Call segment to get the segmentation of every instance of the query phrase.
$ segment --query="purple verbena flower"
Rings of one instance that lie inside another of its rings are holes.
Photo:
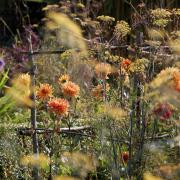
[[[1,57],[0,60],[0,71],[2,71],[5,65],[5,63],[3,59]]]

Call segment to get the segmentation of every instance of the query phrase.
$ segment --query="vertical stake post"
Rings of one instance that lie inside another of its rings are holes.
[[[33,106],[31,108],[31,126],[33,130],[32,139],[33,148],[33,152],[35,156],[38,156],[39,152],[38,142],[38,138],[35,128],[36,130],[37,125],[36,118],[36,106],[35,102],[36,100],[36,96],[34,91],[35,83],[35,75],[36,67],[34,63],[33,51],[32,44],[31,35],[30,33],[29,40],[29,61],[31,65],[31,89],[32,87],[31,95],[31,99],[33,102]],[[38,167],[33,167],[32,175],[34,180],[38,180],[39,178],[39,172]]]

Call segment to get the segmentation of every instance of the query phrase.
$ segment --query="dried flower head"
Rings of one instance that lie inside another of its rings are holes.
[[[68,113],[69,104],[67,100],[59,98],[55,98],[53,99],[48,102],[48,106],[52,112],[53,112],[58,115],[64,115]]]
[[[153,22],[154,25],[161,27],[166,27],[168,25],[169,21],[168,19],[155,19]]]
[[[62,84],[63,84],[69,81],[70,78],[69,75],[65,74],[61,76],[60,77],[58,80],[59,83]]]
[[[142,59],[137,59],[132,63],[130,65],[130,70],[131,72],[140,73],[144,72],[146,68],[147,68],[149,63],[148,59],[144,58],[140,58]]]
[[[108,77],[107,78],[108,74],[110,74],[112,69],[110,65],[111,64],[104,63],[100,63],[95,66],[95,71],[97,75],[100,79],[107,79]]]
[[[117,39],[121,40],[123,38],[128,34],[130,33],[131,29],[129,25],[126,21],[118,21],[115,27],[114,33]]]
[[[97,19],[98,20],[105,23],[111,23],[115,21],[115,18],[108,16],[100,15],[102,16],[98,16]]]
[[[176,39],[180,38],[180,30],[176,31],[173,31],[170,33],[172,37],[172,39]],[[175,43],[175,45],[176,45],[176,44]]]
[[[77,3],[76,5],[78,9],[79,8],[84,9],[85,7],[85,5],[81,3]]]
[[[119,56],[111,54],[109,51],[105,51],[104,55],[104,59],[109,62],[111,63],[115,63],[119,61],[120,57],[119,59]]]
[[[52,97],[52,95],[53,89],[51,85],[47,84],[40,84],[40,86],[37,90],[37,98],[41,99],[42,100],[46,100],[51,97]]]
[[[166,24],[168,24],[170,20],[171,12],[169,12],[169,11],[165,9],[158,8],[154,10],[152,10],[150,11],[154,26],[155,24],[155,26],[164,27],[168,25]]]
[[[62,87],[63,94],[68,96],[73,97],[77,96],[79,93],[80,89],[78,85],[70,81],[68,82],[66,82]]]
[[[52,11],[57,9],[58,7],[59,9],[59,5],[55,4],[51,5],[48,5],[43,8],[42,7],[42,11]]]
[[[158,9],[151,10],[151,12],[150,12],[152,17],[155,19],[165,18],[169,18],[171,16],[171,12],[168,11],[168,10],[160,8],[156,8]]]
[[[180,16],[180,8],[176,8],[178,9],[174,8],[172,11],[174,15],[179,16]]]

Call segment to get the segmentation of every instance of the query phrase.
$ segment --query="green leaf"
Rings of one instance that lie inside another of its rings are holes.
[[[2,115],[4,113],[14,105],[16,103],[14,101],[10,101],[10,97],[8,96],[4,96],[0,98],[0,115]]]
[[[5,105],[6,106],[0,107],[0,115],[1,115],[6,112],[7,112],[7,110],[11,108],[14,104],[14,102],[10,102]]]
[[[0,90],[3,88],[8,79],[8,74],[9,70],[7,71],[6,72],[3,76],[0,82]]]

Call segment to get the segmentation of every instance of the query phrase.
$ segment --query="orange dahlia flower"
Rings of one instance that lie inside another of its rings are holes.
[[[173,75],[173,79],[175,87],[176,90],[180,92],[180,72],[174,72]]]
[[[69,104],[67,100],[59,98],[55,98],[53,99],[48,102],[48,106],[52,112],[53,112],[58,115],[64,115],[68,113]]]
[[[40,100],[45,100],[52,96],[53,89],[51,85],[47,84],[41,84],[39,88],[37,90],[37,98],[42,99]]]
[[[80,90],[79,86],[74,83],[70,81],[68,82],[67,82],[63,85],[62,90],[65,96],[66,95],[72,97],[74,97],[78,95]]]
[[[58,80],[59,83],[62,84],[63,84],[69,81],[70,79],[69,75],[65,74],[61,76],[60,77]]]
[[[106,79],[109,77],[107,77],[111,72],[112,69],[111,68],[110,64],[104,63],[100,63],[95,66],[95,71],[97,75],[100,79]]]
[[[121,63],[121,68],[126,69],[124,70],[128,70],[132,62],[130,62],[132,61],[128,59],[124,59]]]

